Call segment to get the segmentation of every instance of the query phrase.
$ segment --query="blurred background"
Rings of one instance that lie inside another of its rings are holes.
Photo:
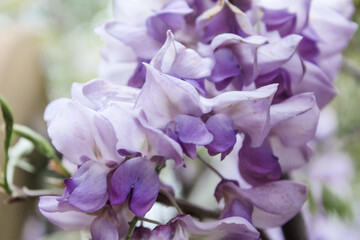
[[[7,99],[13,111],[15,122],[29,126],[46,136],[46,127],[42,117],[44,109],[48,102],[59,97],[69,97],[71,84],[75,82],[85,82],[97,77],[98,64],[102,61],[99,52],[104,43],[93,32],[94,28],[113,17],[110,0],[0,0],[0,94]],[[359,239],[360,213],[360,145],[360,33],[358,30],[344,55],[344,65],[336,83],[339,94],[322,115],[316,143],[312,144],[315,150],[314,160],[303,169],[294,173],[293,177],[310,185],[309,199],[304,209],[304,215],[315,238],[319,236],[327,239]],[[0,204],[0,238],[8,240],[65,239],[80,239],[80,233],[69,233],[57,232],[55,227],[45,221],[36,208],[37,199],[5,204]],[[44,179],[51,183],[52,175],[46,170],[47,162],[40,156],[33,152],[28,142],[19,142],[18,146],[11,153],[13,157],[19,159],[16,163],[15,183],[20,186],[26,185],[30,188],[44,187]],[[356,10],[352,20],[360,24],[360,0],[355,0]],[[21,161],[24,150],[33,157],[31,161]],[[8,197],[1,193],[0,201],[6,203]],[[3,135],[3,128],[0,132],[1,149],[2,149]],[[3,152],[0,156],[2,170],[3,164]]]

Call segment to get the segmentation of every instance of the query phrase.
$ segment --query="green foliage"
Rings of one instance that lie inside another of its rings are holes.
[[[5,130],[4,151],[5,155],[4,164],[4,174],[2,186],[7,193],[11,195],[12,191],[8,183],[7,176],[7,168],[9,160],[9,156],[8,152],[10,147],[13,133],[13,118],[11,110],[7,102],[1,97],[0,98],[0,104],[4,122],[5,124]]]
[[[323,205],[325,209],[328,213],[334,213],[336,214],[343,219],[351,219],[353,218],[352,209],[349,203],[332,192],[325,186],[323,186],[322,191],[322,197]]]
[[[14,133],[22,137],[27,139],[33,143],[36,150],[41,154],[45,156],[50,159],[52,159],[57,162],[58,165],[65,174],[67,178],[71,176],[69,172],[63,167],[61,161],[52,145],[43,137],[39,134],[35,132],[31,129],[25,126],[16,124],[14,126]]]

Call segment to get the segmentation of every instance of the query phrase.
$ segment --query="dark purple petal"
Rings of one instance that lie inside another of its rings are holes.
[[[176,131],[178,134],[179,140],[184,143],[193,144],[195,144],[201,146],[208,144],[213,140],[213,136],[212,135],[208,130],[204,122],[199,118],[187,115],[179,115],[175,117],[176,125]]]
[[[237,75],[241,74],[240,68],[238,64],[237,60],[232,50],[228,48],[223,48],[216,50],[214,53],[215,61],[215,65],[209,78],[210,81],[215,82],[215,83],[220,82],[228,78],[237,76]]]
[[[149,240],[168,240],[172,239],[172,230],[170,226],[166,225],[162,225],[155,227],[152,232],[150,237]]]
[[[95,161],[88,161],[83,164],[70,180],[69,179],[65,182],[70,194],[67,199],[69,203],[80,210],[84,212],[93,212],[98,210],[102,208],[105,204],[108,199],[107,184],[107,176],[109,169],[102,164]]]
[[[135,228],[133,233],[130,239],[133,240],[141,240],[150,239],[151,233],[152,231],[148,228],[141,226]]]
[[[237,131],[234,128],[233,122],[231,117],[227,115],[223,114],[216,114],[208,119],[206,122],[206,126],[209,131],[213,136],[214,138],[212,142],[206,146],[206,147],[212,155],[220,153],[225,153],[232,149],[236,141],[236,135]],[[222,155],[222,160],[226,156]]]
[[[119,166],[115,171],[111,179],[110,198],[111,205],[123,204],[129,196],[129,209],[136,215],[142,217],[148,212],[154,203],[157,197],[160,186],[160,182],[153,164],[149,160],[139,157],[137,158],[133,158],[128,160]]]
[[[239,169],[242,177],[249,183],[255,186],[272,181],[279,180],[282,174],[281,168],[277,157],[274,156],[272,151],[271,146],[266,139],[260,147],[254,148],[250,146],[250,139],[246,136],[243,142],[243,145],[238,154],[239,158]]]
[[[215,190],[215,197],[219,203],[223,198],[225,204],[220,217],[222,219],[234,216],[243,217],[251,223],[252,221],[251,217],[253,209],[252,203],[244,197],[241,196],[238,191],[239,187],[237,182],[228,180],[222,180],[217,186]]]
[[[265,9],[263,10],[264,14],[262,20],[266,25],[267,30],[269,31],[278,30],[281,35],[281,36],[285,36],[293,32],[296,24],[296,14],[292,13],[290,13],[285,9]]]

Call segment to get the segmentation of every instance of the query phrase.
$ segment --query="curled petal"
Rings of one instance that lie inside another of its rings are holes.
[[[150,125],[156,128],[164,129],[169,122],[173,120],[177,115],[182,114],[195,116],[199,116],[210,111],[211,110],[203,106],[200,102],[200,96],[196,89],[190,84],[177,78],[162,73],[146,63],[147,73],[146,81],[143,87],[136,103],[136,107],[139,107],[143,109],[145,113]],[[148,101],[151,97],[152,101]],[[155,102],[157,106],[153,106]]]
[[[299,35],[292,34],[281,39],[275,42],[264,45],[259,47],[258,52],[258,62],[260,70],[260,74],[264,74],[272,71],[276,69],[289,60],[293,55],[297,49],[297,47],[302,39],[303,38]]]
[[[179,115],[175,118],[176,124],[177,122],[176,130],[178,134],[179,139],[184,143],[190,143],[198,145],[204,145],[208,144],[213,140],[213,136],[208,130],[206,126],[203,121],[199,118],[194,117],[186,115]]]
[[[316,103],[315,96],[311,93],[305,93],[296,95],[278,104],[273,105],[270,110],[271,122],[272,129],[271,132],[277,135],[280,139],[283,144],[287,146],[301,146],[305,144],[309,141],[313,139],[315,135],[319,116],[319,109]]]
[[[239,217],[231,217],[216,221],[208,222],[199,222],[195,220],[189,215],[182,215],[171,220],[172,223],[178,224],[175,234],[174,239],[182,239],[180,234],[187,234],[192,237],[205,237],[210,240],[227,239],[232,239],[253,240],[259,237],[259,233],[248,221],[243,218]]]
[[[253,147],[257,147],[261,145],[269,130],[269,110],[272,100],[277,88],[277,84],[271,84],[252,91],[235,91],[222,93],[214,98],[210,99],[201,98],[204,105],[212,109],[214,113],[227,115],[231,117],[234,124],[234,128],[240,132],[247,133],[251,138],[251,144]]]
[[[80,210],[84,212],[92,212],[96,211],[100,209],[104,206],[108,199],[107,182],[107,176],[109,169],[102,164],[94,161],[89,161],[84,163],[71,179],[67,179],[65,183],[70,194],[67,199],[69,203]]]
[[[92,222],[96,216],[92,215],[82,212],[78,211],[75,207],[65,208],[60,207],[59,204],[58,197],[54,196],[44,196],[46,197],[41,197],[38,206],[41,214],[45,217],[52,223],[67,231],[76,231],[89,229]]]
[[[255,186],[272,181],[278,180],[281,178],[282,172],[280,165],[277,158],[273,154],[270,143],[266,139],[260,147],[254,148],[250,146],[248,137],[246,136],[243,142],[243,145],[238,154],[239,158],[239,169],[242,177],[249,183]]]
[[[213,66],[213,62],[211,58],[206,57],[202,57],[195,51],[191,49],[186,48],[181,44],[175,40],[174,36],[169,30],[167,33],[167,38],[165,43],[154,58],[152,59],[151,64],[153,66],[157,69],[164,73],[175,76],[188,79],[196,79],[203,78],[210,75]]]
[[[160,186],[160,182],[158,176],[152,163],[146,159],[141,157],[129,159],[119,166],[115,171],[111,179],[110,196],[110,201],[112,205],[122,204],[127,199],[129,194],[129,209],[136,215],[142,217],[148,212],[154,203],[157,197]]]
[[[233,147],[236,142],[236,130],[234,130],[234,125],[230,116],[222,114],[216,114],[208,119],[206,122],[206,126],[209,131],[214,137],[213,141],[209,144],[205,146],[211,154],[215,154],[222,153],[222,159],[224,159],[227,153],[232,150]]]

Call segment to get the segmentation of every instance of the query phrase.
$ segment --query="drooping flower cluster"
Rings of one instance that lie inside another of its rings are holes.
[[[281,226],[297,213],[306,199],[306,186],[287,180],[281,180],[282,175],[305,164],[312,154],[308,144],[314,137],[320,111],[336,94],[332,84],[341,66],[341,55],[357,25],[349,21],[352,11],[341,12],[343,8],[329,2],[320,0],[270,1],[254,0],[177,0],[129,1],[115,0],[114,5],[116,19],[96,29],[108,45],[101,51],[105,61],[101,67],[102,79],[97,79],[85,84],[73,84],[72,99],[59,99],[49,105],[45,113],[49,135],[55,148],[69,161],[78,166],[71,179],[65,179],[65,189],[62,197],[41,197],[39,205],[41,213],[55,224],[67,230],[91,229],[92,239],[123,239],[129,231],[128,223],[136,216],[141,218],[151,209],[161,191],[168,191],[157,175],[168,160],[174,160],[176,169],[184,166],[184,157],[188,156],[196,161],[198,148],[206,148],[210,155],[220,154],[224,162],[238,140],[243,140],[238,155],[238,168],[242,177],[251,187],[246,189],[233,179],[222,178],[215,191],[216,200],[224,203],[219,219],[204,223],[181,213],[166,224],[160,225],[152,230],[142,227],[135,228],[132,239],[187,239],[201,235],[209,239],[259,239],[258,228]],[[348,1],[346,6],[351,10],[352,4]]]

